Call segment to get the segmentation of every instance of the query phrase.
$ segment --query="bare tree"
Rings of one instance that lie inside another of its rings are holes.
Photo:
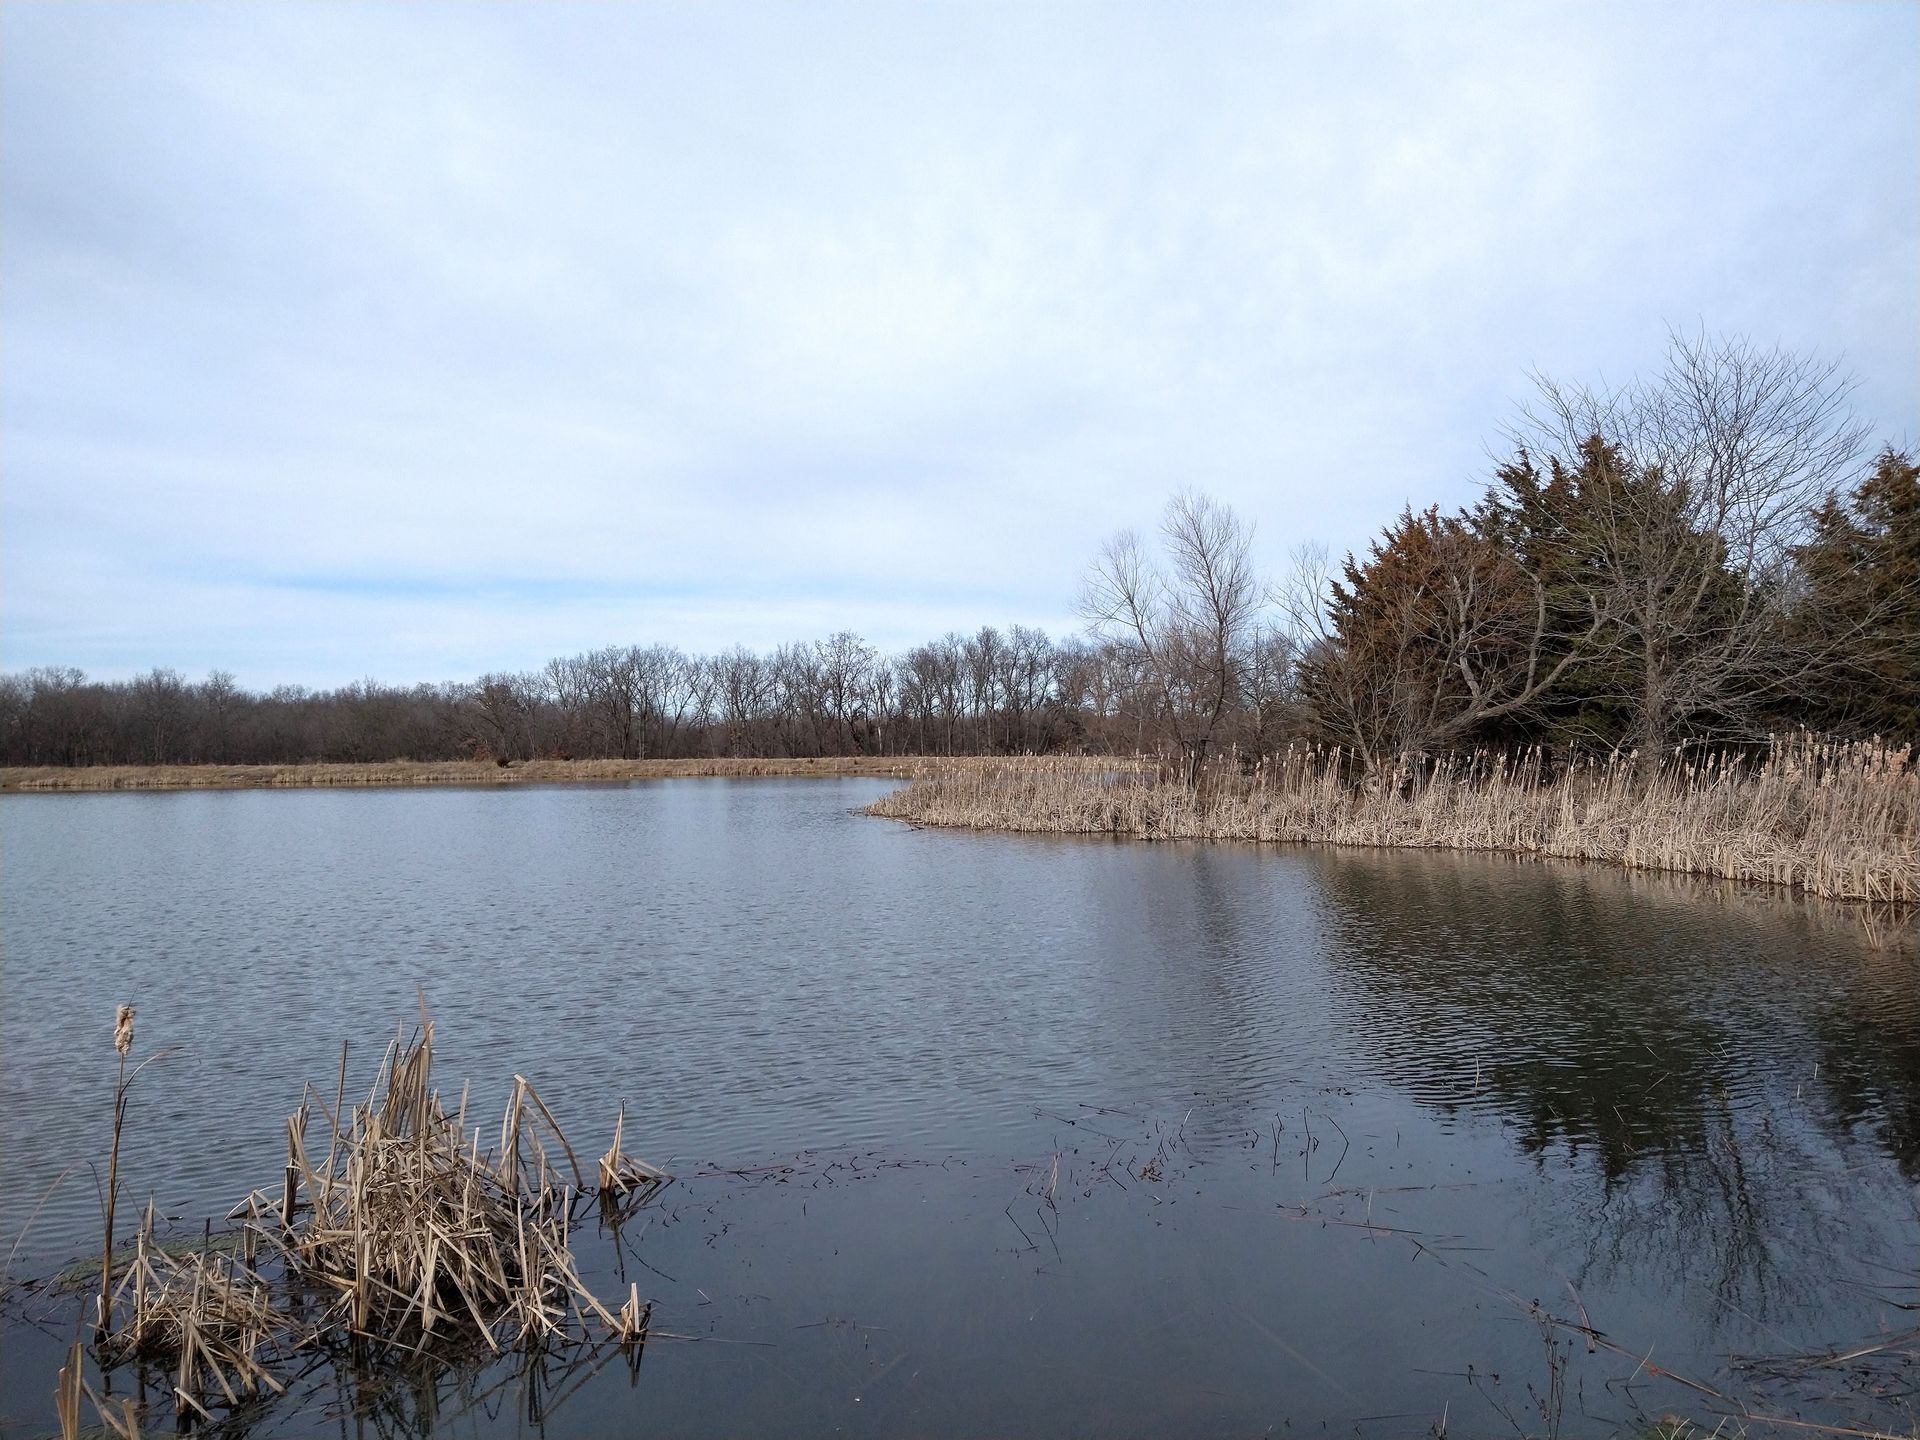
[[[823,675],[814,644],[795,643],[776,648],[771,661],[774,678],[775,702],[783,730],[781,743],[786,753],[797,755],[822,754],[824,731],[830,726],[823,697]]]
[[[492,674],[480,677],[474,686],[471,705],[471,733],[476,752],[481,751],[502,762],[531,759],[535,752],[535,729],[543,680],[536,675]]]
[[[1257,626],[1249,643],[1247,661],[1242,687],[1246,726],[1246,741],[1252,750],[1265,754],[1279,750],[1289,736],[1301,730],[1301,703],[1299,693],[1299,653],[1295,638],[1284,625],[1269,622]]]
[[[950,631],[929,646],[931,652],[929,678],[943,727],[945,751],[949,754],[955,753],[957,738],[966,714],[965,641],[957,632]]]
[[[594,694],[593,668],[589,656],[558,657],[548,662],[543,673],[546,694],[559,712],[555,749],[560,758],[570,758],[577,751],[584,754],[593,747],[589,730]]]
[[[896,661],[897,686],[903,718],[911,714],[917,724],[918,748],[921,753],[953,753],[953,714],[946,706],[947,687],[943,683],[946,655],[938,641],[914,647]],[[942,737],[937,745],[932,738],[937,732]]]
[[[843,629],[815,646],[815,660],[820,682],[819,699],[835,726],[834,750],[850,749],[854,753],[865,753],[871,712],[872,689],[871,676],[878,660],[877,651],[858,635]]]
[[[1634,717],[1624,741],[1655,759],[1681,734],[1710,738],[1752,734],[1820,656],[1781,642],[1793,592],[1785,580],[1793,547],[1804,536],[1811,509],[1857,468],[1867,435],[1847,406],[1853,383],[1836,362],[1732,338],[1672,332],[1662,372],[1611,390],[1536,378],[1538,397],[1523,413],[1514,438],[1565,471],[1580,474],[1583,493],[1557,514],[1540,516],[1554,552],[1540,558],[1604,591],[1597,603],[1608,616],[1613,680]]]
[[[1144,668],[1157,701],[1158,719],[1185,757],[1188,785],[1197,783],[1200,768],[1229,711],[1238,701],[1247,646],[1262,604],[1262,588],[1251,563],[1251,528],[1228,506],[1190,490],[1176,495],[1168,504],[1160,528],[1164,559],[1151,557],[1135,531],[1122,531],[1106,542],[1085,578],[1081,611],[1096,634],[1134,651]]]
[[[872,750],[883,755],[890,753],[889,746],[898,744],[890,721],[897,708],[896,669],[877,653],[867,669],[866,682],[867,687],[866,700],[871,718]]]
[[[997,707],[1001,644],[999,632],[991,626],[983,626],[976,635],[961,642],[961,652],[970,710],[983,729],[978,748],[985,754],[994,750],[994,719]]]
[[[235,714],[239,706],[240,694],[236,678],[232,672],[217,667],[197,689],[197,700],[200,713],[201,757],[208,762],[221,763],[231,759],[232,731]]]
[[[1044,631],[1015,624],[1010,628],[996,658],[995,685],[1002,705],[1004,748],[1010,752],[1030,751],[1041,747],[1035,720],[1051,695],[1053,646]]]
[[[669,757],[684,748],[684,732],[705,723],[711,703],[710,677],[707,667],[673,646],[658,644],[631,652],[637,681],[644,756]]]
[[[757,654],[743,646],[738,646],[709,660],[716,707],[725,733],[725,750],[730,755],[749,753],[758,748],[755,733],[770,714],[773,683],[772,667]]]

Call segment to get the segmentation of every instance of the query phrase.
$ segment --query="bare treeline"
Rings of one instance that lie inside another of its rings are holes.
[[[1194,492],[1174,496],[1155,535],[1115,534],[1086,571],[1081,602],[1089,632],[1060,641],[1021,625],[948,636],[887,656],[849,631],[815,642],[697,656],[664,644],[605,648],[455,685],[245,692],[224,672],[194,683],[165,668],[127,682],[92,682],[74,670],[42,669],[0,679],[0,761],[17,766],[462,759],[764,757],[1156,752],[1179,756],[1190,783],[1222,748],[1269,755],[1302,738],[1339,747],[1355,770],[1383,772],[1407,758],[1482,747],[1663,758],[1688,747],[1746,741],[1797,725],[1841,735],[1920,739],[1920,468],[1892,447],[1873,455],[1847,404],[1850,383],[1833,364],[1740,340],[1674,334],[1662,371],[1615,390],[1540,380],[1480,501],[1455,513],[1405,511],[1368,550],[1334,567],[1308,548],[1279,584],[1255,571],[1249,525],[1228,507]]]
[[[0,761],[10,765],[368,762],[393,759],[670,758],[713,756],[952,755],[1153,748],[1160,735],[1157,692],[1124,647],[1077,638],[1056,642],[1041,630],[1017,625],[946,636],[889,656],[850,632],[760,652],[741,647],[713,655],[690,654],[667,644],[609,647],[553,660],[537,671],[486,675],[467,683],[395,687],[370,681],[326,691],[289,687],[251,694],[222,671],[196,682],[164,667],[123,683],[90,680],[77,670],[45,668],[0,678]]]

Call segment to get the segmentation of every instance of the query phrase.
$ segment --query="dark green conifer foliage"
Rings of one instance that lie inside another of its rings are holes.
[[[1801,718],[1818,728],[1902,738],[1920,737],[1920,469],[1912,458],[1887,447],[1850,497],[1831,493],[1812,513],[1810,538],[1796,550],[1795,558],[1804,589],[1797,612],[1796,640],[1803,644],[1828,644],[1837,651],[1837,662],[1799,698]]]

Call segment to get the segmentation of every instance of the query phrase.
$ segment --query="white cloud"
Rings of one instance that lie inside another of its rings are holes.
[[[1526,368],[1619,375],[1654,358],[1669,320],[1847,353],[1863,374],[1862,411],[1892,438],[1914,437],[1920,370],[1913,167],[1920,154],[1920,12],[1890,7],[753,7],[11,7],[6,12],[0,160],[1,656],[8,665],[65,661],[116,674],[152,663],[227,664],[252,683],[455,675],[618,639],[764,643],[846,623],[890,644],[960,623],[1069,620],[1077,572],[1101,533],[1151,518],[1174,485],[1203,484],[1250,512],[1274,561],[1298,538],[1355,546],[1404,503],[1466,499]]]

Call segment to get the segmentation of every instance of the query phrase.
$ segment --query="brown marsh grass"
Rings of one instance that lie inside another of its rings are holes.
[[[695,777],[876,776],[907,779],[918,762],[908,757],[847,756],[788,759],[714,757],[689,759],[608,760],[537,759],[503,766],[493,761],[411,761],[246,765],[84,766],[0,767],[0,791],[42,792],[205,789],[505,785]]]
[[[1129,762],[1107,765],[1030,759],[964,767],[924,764],[908,786],[869,806],[869,813],[920,824],[1029,832],[1104,834],[1143,839],[1228,840],[1488,851],[1604,861],[1633,868],[1783,885],[1822,898],[1907,906],[1920,902],[1920,777],[1911,748],[1801,736],[1778,740],[1758,762],[1727,755],[1651,768],[1627,758],[1585,761],[1554,774],[1536,752],[1510,757],[1484,753],[1409,765],[1364,784],[1350,783],[1340,751],[1301,746],[1250,765],[1225,755],[1209,763],[1197,787],[1188,788],[1174,770]]]
[[[346,1340],[413,1356],[436,1350],[461,1357],[609,1342],[636,1352],[645,1341],[651,1313],[634,1286],[617,1311],[603,1304],[581,1278],[571,1244],[576,1215],[594,1198],[614,1221],[644,1204],[670,1177],[623,1151],[624,1110],[592,1184],[548,1107],[524,1077],[516,1076],[494,1144],[469,1122],[467,1087],[451,1104],[433,1084],[433,1025],[423,1017],[419,1030],[390,1044],[365,1102],[347,1104],[345,1052],[332,1101],[312,1089],[288,1121],[286,1164],[280,1184],[253,1191],[228,1217],[238,1225],[185,1245],[158,1242],[151,1203],[101,1312],[98,1349],[102,1364],[167,1368],[177,1415],[211,1419],[215,1404],[229,1411],[284,1392],[287,1369]],[[59,1397],[63,1424],[79,1402],[79,1368],[70,1363]]]

